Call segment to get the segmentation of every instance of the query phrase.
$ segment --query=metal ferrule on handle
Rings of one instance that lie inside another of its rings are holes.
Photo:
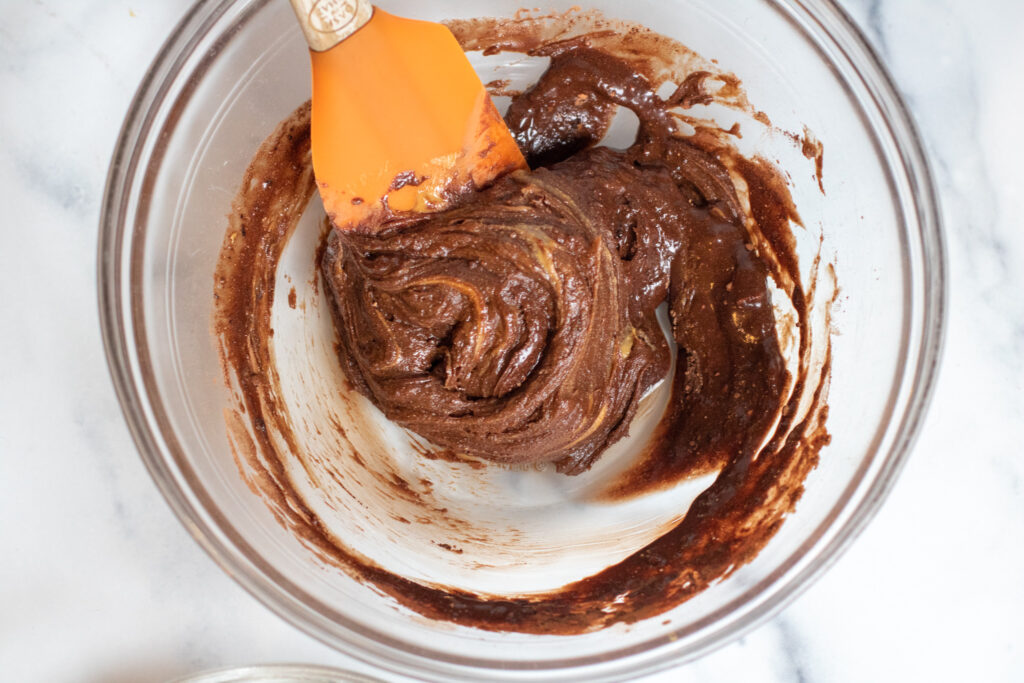
[[[373,7],[369,0],[290,0],[310,49],[319,52],[329,50],[363,26],[369,21],[373,13]]]

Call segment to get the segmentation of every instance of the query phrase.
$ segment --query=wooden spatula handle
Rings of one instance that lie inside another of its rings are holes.
[[[313,51],[326,51],[333,47],[367,23],[372,16],[373,6],[369,0],[290,0],[309,46]]]

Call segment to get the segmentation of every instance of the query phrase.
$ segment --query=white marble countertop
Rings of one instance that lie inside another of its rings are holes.
[[[98,326],[95,283],[97,221],[106,169],[124,112],[148,63],[187,5],[186,0],[35,0],[0,4],[0,182],[3,246],[0,250],[0,681],[158,681],[212,667],[269,662],[304,662],[367,669],[286,624],[242,590],[192,541],[149,479],[123,421],[107,371]],[[1024,681],[1024,317],[1024,130],[1019,123],[1024,104],[1024,4],[1016,0],[842,0],[885,58],[920,125],[934,163],[948,229],[951,292],[947,343],[937,393],[911,459],[890,497],[864,534],[825,576],[775,618],[751,634],[693,664],[648,679],[662,681]]]

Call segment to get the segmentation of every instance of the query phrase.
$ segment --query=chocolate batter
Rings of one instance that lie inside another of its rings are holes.
[[[578,44],[553,50],[551,66],[533,89],[514,100],[506,118],[533,171],[517,172],[464,199],[459,207],[436,215],[397,218],[372,235],[334,230],[322,266],[337,308],[342,360],[350,379],[392,419],[440,445],[474,457],[513,463],[555,461],[562,472],[577,473],[588,468],[607,446],[626,434],[640,398],[669,371],[670,352],[654,310],[669,301],[674,337],[685,358],[673,401],[674,409],[672,458],[695,458],[709,451],[737,452],[758,447],[780,404],[785,369],[778,345],[765,265],[751,253],[742,212],[726,168],[716,158],[689,142],[673,137],[674,123],[648,82],[621,60]],[[625,152],[591,146],[603,136],[618,105],[631,108],[641,120],[637,142]]]
[[[691,138],[680,135],[681,109],[715,100],[703,84],[713,75],[695,71],[665,100],[657,95],[651,55],[636,50],[637,32],[621,40],[602,35],[543,40],[537,25],[507,20],[496,35],[495,24],[457,24],[453,32],[470,48],[489,30],[504,45],[551,57],[550,67],[535,86],[514,98],[506,118],[531,167],[455,200],[453,208],[433,215],[393,215],[384,223],[330,233],[320,262],[334,307],[340,361],[349,380],[392,420],[459,455],[509,463],[554,462],[566,475],[583,472],[628,431],[639,401],[669,371],[672,352],[655,313],[666,304],[678,357],[669,406],[641,459],[606,494],[611,498],[636,495],[698,473],[722,471],[676,527],[620,564],[549,594],[524,596],[484,596],[416,583],[357,558],[323,529],[289,484],[266,428],[272,422],[288,444],[290,427],[275,412],[269,321],[275,259],[310,194],[307,106],[266,142],[243,184],[218,276],[217,326],[226,366],[235,371],[255,441],[237,447],[262,474],[256,488],[280,504],[282,520],[340,565],[426,616],[496,630],[571,634],[660,614],[750,560],[769,539],[802,492],[802,482],[826,442],[824,384],[818,376],[810,409],[797,410],[812,364],[806,359],[807,334],[803,334],[796,376],[787,367],[779,337],[806,331],[808,309],[789,225],[799,220],[782,179],[770,163],[740,156],[726,141],[730,133],[699,126]],[[640,122],[636,142],[624,151],[597,146],[619,106],[633,110]],[[798,331],[779,330],[772,289],[789,298]],[[723,77],[722,101],[741,102],[738,81]],[[668,40],[647,32],[652,55]],[[616,53],[616,40],[633,48]]]

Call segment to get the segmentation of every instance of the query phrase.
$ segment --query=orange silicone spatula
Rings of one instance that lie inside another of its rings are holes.
[[[310,48],[312,67],[312,150],[314,171],[325,210],[338,227],[348,229],[358,226],[375,226],[389,211],[429,211],[443,208],[457,190],[470,186],[482,187],[503,173],[527,166],[514,140],[480,80],[451,32],[444,25],[393,16],[373,7],[367,0],[291,0]]]

